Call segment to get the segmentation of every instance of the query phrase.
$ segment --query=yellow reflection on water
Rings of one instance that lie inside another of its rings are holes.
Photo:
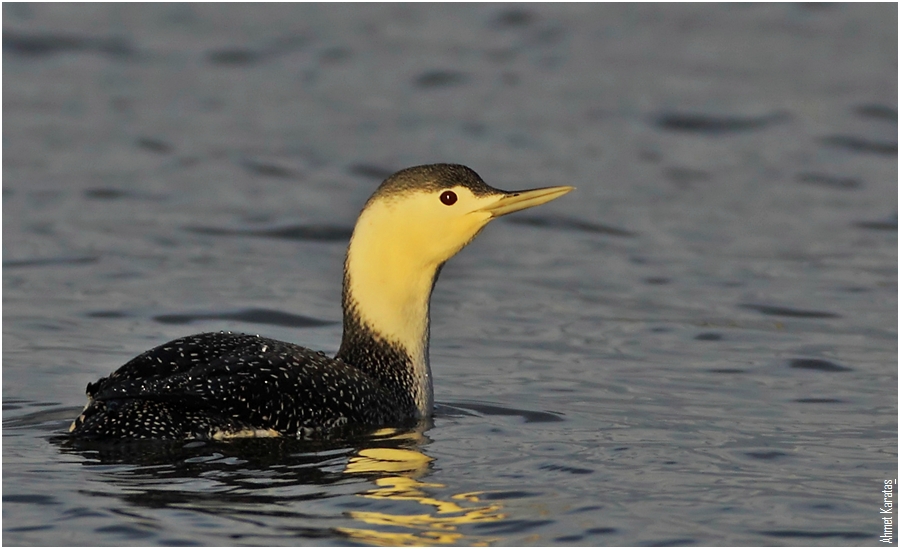
[[[370,525],[382,527],[387,529],[337,528],[340,532],[359,542],[367,544],[397,546],[462,544],[480,546],[494,542],[498,539],[467,536],[457,531],[460,525],[498,521],[507,517],[501,511],[502,505],[495,503],[480,505],[466,505],[480,503],[479,493],[462,493],[454,495],[448,500],[437,499],[428,494],[429,489],[445,488],[442,484],[422,482],[416,479],[427,472],[431,458],[415,450],[388,448],[370,448],[362,450],[350,460],[345,470],[348,474],[363,474],[382,473],[386,475],[375,480],[376,488],[359,495],[368,498],[401,501],[411,501],[431,508],[419,514],[395,514],[382,512],[354,511],[349,513],[351,517]]]

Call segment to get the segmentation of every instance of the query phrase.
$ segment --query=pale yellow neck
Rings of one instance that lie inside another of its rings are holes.
[[[415,239],[404,233],[402,226],[385,223],[385,217],[377,204],[366,209],[360,216],[349,247],[345,267],[345,307],[352,306],[359,321],[368,332],[385,342],[403,349],[412,363],[415,398],[419,409],[426,414],[430,413],[432,404],[432,383],[428,353],[429,323],[429,299],[440,264],[426,262],[416,248]],[[377,216],[378,230],[372,228],[373,216]]]
[[[349,250],[346,265],[346,290],[354,303],[360,321],[373,332],[386,341],[402,346],[415,363],[428,363],[429,300],[437,267],[425,270],[384,246],[376,248],[361,239],[356,239]]]

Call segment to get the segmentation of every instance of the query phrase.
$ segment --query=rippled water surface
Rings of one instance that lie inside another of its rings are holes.
[[[3,4],[3,543],[13,545],[264,544],[872,545],[880,542],[884,481],[897,475],[897,5],[229,5]],[[437,405],[433,426],[329,444],[264,439],[226,443],[83,445],[61,436],[84,402],[83,387],[146,349],[187,333],[224,329],[258,333],[333,352],[339,344],[341,259],[357,212],[381,179],[398,168],[429,162],[464,162],[500,189],[572,184],[578,191],[543,207],[495,222],[444,269],[433,297],[432,354]]]

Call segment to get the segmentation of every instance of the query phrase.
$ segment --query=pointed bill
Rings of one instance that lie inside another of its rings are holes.
[[[484,211],[490,213],[492,217],[497,217],[543,204],[560,197],[575,189],[571,186],[556,186],[529,190],[509,192],[492,204],[484,208]]]

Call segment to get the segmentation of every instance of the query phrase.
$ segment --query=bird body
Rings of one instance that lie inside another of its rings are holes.
[[[430,296],[442,265],[472,240],[492,218],[550,201],[570,191],[573,187],[554,187],[509,193],[487,186],[475,172],[461,165],[437,164],[404,169],[385,180],[364,206],[353,233],[345,261],[342,300],[344,314],[342,343],[335,358],[289,343],[255,336],[225,332],[200,334],[178,339],[140,354],[107,377],[87,386],[88,404],[69,429],[75,437],[94,438],[226,439],[235,437],[294,436],[304,438],[332,437],[377,427],[410,425],[430,416],[433,405],[432,376],[428,357]]]

